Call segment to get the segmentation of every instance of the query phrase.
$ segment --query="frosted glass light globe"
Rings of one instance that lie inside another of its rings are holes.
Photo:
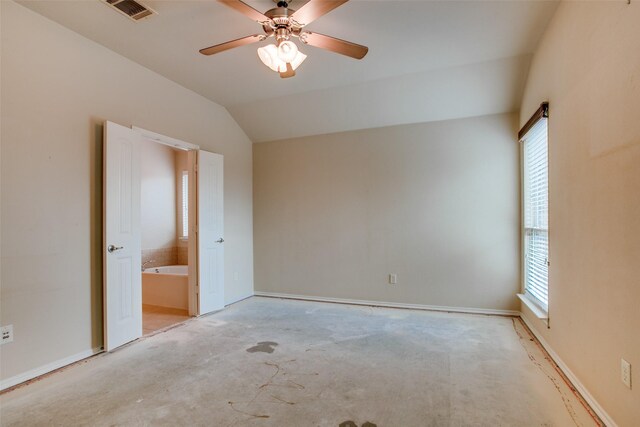
[[[281,62],[277,55],[277,49],[275,45],[269,44],[268,46],[262,47],[257,50],[260,60],[268,67],[274,71],[279,71],[279,67]]]
[[[286,63],[291,63],[295,59],[298,52],[298,48],[297,48],[296,44],[291,41],[282,41],[278,47],[278,52],[277,54],[279,59]]]
[[[257,49],[258,56],[263,63],[272,70],[278,72],[285,72],[287,69],[286,62],[281,59],[278,54],[278,49],[273,43]],[[294,70],[305,60],[307,56],[296,48],[296,55],[289,62],[293,70]]]

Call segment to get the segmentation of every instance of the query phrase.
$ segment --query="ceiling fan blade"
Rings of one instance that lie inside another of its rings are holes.
[[[261,23],[272,20],[266,16],[252,7],[245,3],[240,0],[218,0],[219,2],[224,4],[243,14],[256,22]]]
[[[287,78],[292,77],[296,75],[295,70],[293,70],[291,63],[286,63],[286,71],[284,72],[280,72],[280,77],[283,78]]]
[[[317,33],[305,31],[300,34],[300,40],[307,44],[357,59],[361,59],[368,53],[368,47],[360,45],[336,38]]]
[[[212,55],[226,50],[245,45],[253,43],[258,42],[265,39],[265,35],[253,35],[245,37],[223,43],[209,47],[201,49],[200,53],[204,55]]]
[[[336,8],[347,2],[349,0],[310,0],[299,9],[293,13],[292,18],[298,23],[303,26],[307,25]]]

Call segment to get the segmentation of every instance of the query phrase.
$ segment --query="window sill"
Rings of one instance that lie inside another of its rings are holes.
[[[531,300],[527,295],[523,294],[517,294],[517,296],[534,314],[538,318],[548,324],[549,317],[547,312]]]

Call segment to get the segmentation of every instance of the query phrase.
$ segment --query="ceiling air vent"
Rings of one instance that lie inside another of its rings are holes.
[[[102,0],[107,4],[128,17],[136,21],[140,20],[151,15],[156,14],[156,12],[141,3],[137,1],[131,0]]]

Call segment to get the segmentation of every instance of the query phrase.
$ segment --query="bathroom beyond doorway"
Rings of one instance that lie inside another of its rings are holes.
[[[189,271],[188,267],[189,247],[189,175],[188,152],[146,138],[140,142],[141,160],[141,245],[142,320],[144,335],[180,322],[189,318]]]

